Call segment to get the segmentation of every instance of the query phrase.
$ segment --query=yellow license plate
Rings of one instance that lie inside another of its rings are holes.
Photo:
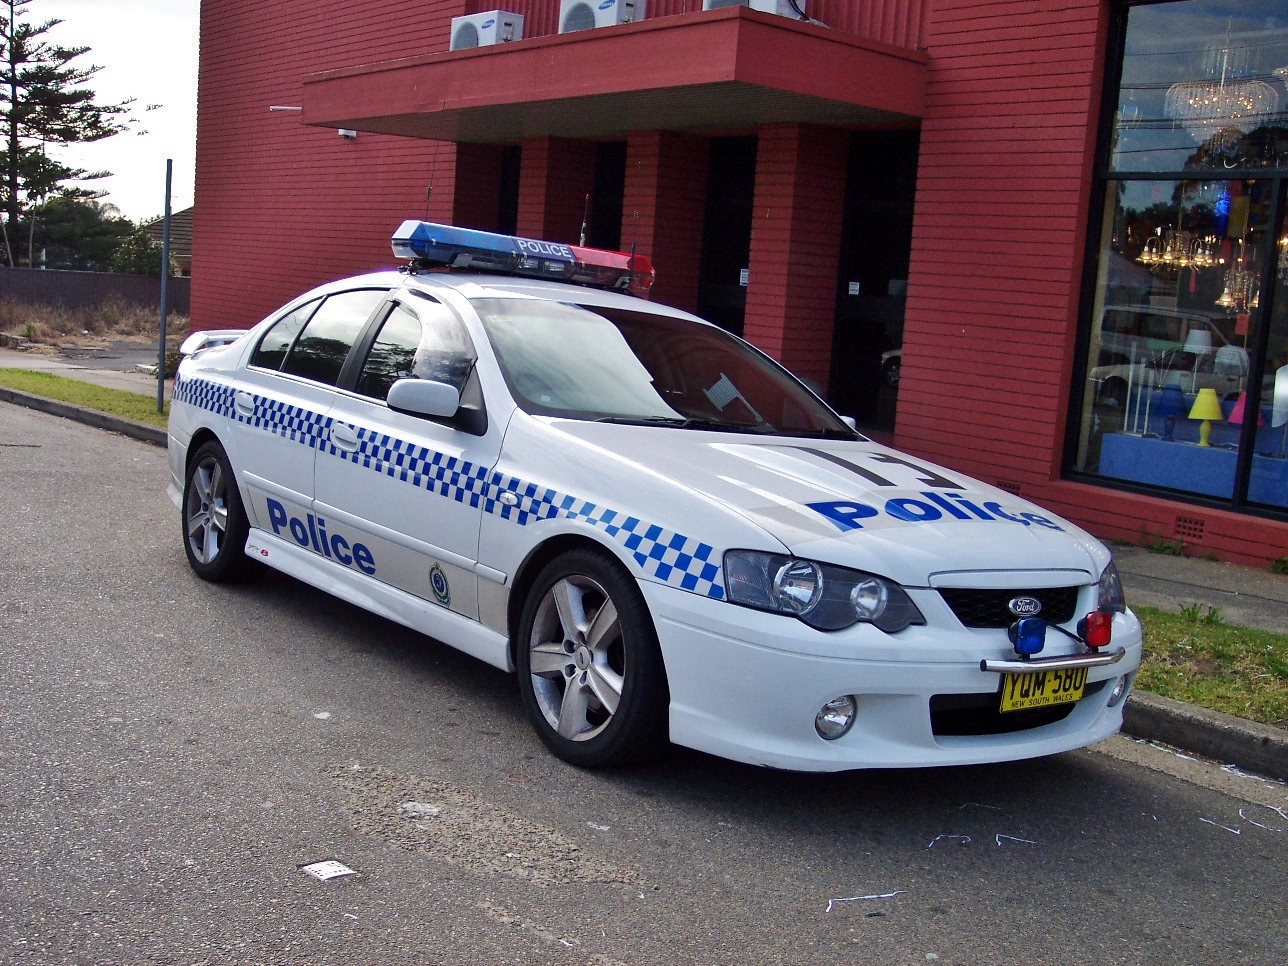
[[[1082,698],[1087,679],[1088,668],[1077,668],[1027,673],[1007,673],[1003,676],[1000,712],[1016,711],[1074,702]]]

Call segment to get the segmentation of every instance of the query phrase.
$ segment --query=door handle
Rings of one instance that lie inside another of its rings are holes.
[[[255,408],[254,396],[244,391],[240,390],[235,393],[234,401],[237,411],[241,414],[248,417],[253,415]]]
[[[357,451],[359,444],[358,437],[352,427],[342,423],[334,423],[331,427],[329,432],[330,440],[337,448],[349,452]]]

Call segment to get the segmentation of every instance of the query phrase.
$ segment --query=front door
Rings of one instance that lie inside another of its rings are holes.
[[[477,387],[473,346],[463,324],[449,307],[426,297],[401,292],[390,302],[350,392],[340,392],[331,410],[330,439],[318,454],[315,514],[362,531],[368,554],[359,569],[391,585],[473,619],[478,619],[476,572],[483,489],[500,451],[502,428],[493,424],[466,428],[391,410],[384,401],[390,387],[397,378],[418,377],[454,384],[468,404]],[[352,554],[351,548],[336,547],[341,554]]]

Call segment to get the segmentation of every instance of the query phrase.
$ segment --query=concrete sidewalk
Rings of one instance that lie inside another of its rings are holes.
[[[1226,624],[1288,634],[1288,576],[1239,565],[1156,553],[1136,547],[1120,546],[1113,548],[1129,604],[1177,612],[1184,606],[1197,603],[1218,609]],[[1288,782],[1288,729],[1268,726],[1144,693],[1134,691],[1125,709],[1124,731],[1137,737],[1172,745]],[[54,356],[0,349],[0,367],[33,369],[155,397],[156,379],[141,372],[91,368]],[[11,401],[164,445],[165,431],[61,404],[51,404],[8,390],[1,395]]]
[[[67,352],[45,351],[48,347],[18,351],[0,348],[0,368],[22,369],[48,373],[109,388],[135,392],[155,398],[156,388],[156,376],[139,370],[136,365],[156,365],[157,349],[156,344],[139,343],[135,351],[119,351],[96,358],[81,349]],[[165,380],[164,397],[170,399],[172,380]]]

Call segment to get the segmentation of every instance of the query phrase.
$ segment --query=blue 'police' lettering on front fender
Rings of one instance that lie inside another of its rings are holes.
[[[371,551],[362,543],[350,543],[338,533],[327,533],[325,520],[308,513],[303,520],[289,516],[285,507],[279,502],[271,498],[266,499],[269,522],[275,535],[281,536],[283,529],[287,530],[298,545],[310,550],[320,556],[331,557],[346,566],[353,566],[365,574],[372,576],[376,575],[376,565]]]

